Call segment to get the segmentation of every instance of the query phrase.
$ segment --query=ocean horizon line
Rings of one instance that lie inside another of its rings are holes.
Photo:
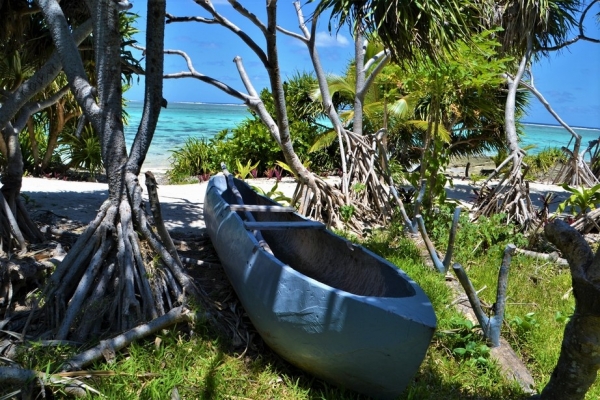
[[[198,102],[180,101],[176,101],[178,102],[172,101],[174,102],[168,102],[168,104],[178,104],[199,105],[217,105],[230,106],[243,107],[241,106],[247,107],[245,103],[231,103],[209,102]],[[127,100],[128,103],[143,103],[143,100]]]
[[[562,125],[556,124],[543,123],[529,122],[522,122],[522,125],[536,126],[545,127],[557,128],[561,128],[566,130]],[[584,130],[600,130],[600,127],[575,126],[570,126],[570,128]]]
[[[182,101],[174,101],[170,104],[176,104],[199,105],[212,105],[227,106],[244,107],[248,107],[243,103],[233,103],[211,102],[206,102],[198,101],[200,102]],[[561,128],[565,128],[559,124],[554,124],[542,122],[532,122],[528,121],[526,122],[520,122],[524,125],[528,125],[544,127]],[[573,125],[569,127],[574,129],[591,130],[600,130],[600,127],[586,126],[577,126]],[[143,103],[143,100],[128,100],[129,103]]]

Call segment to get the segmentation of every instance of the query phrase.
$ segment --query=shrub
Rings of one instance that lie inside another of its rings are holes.
[[[524,158],[524,162],[529,166],[528,174],[528,178],[533,179],[540,177],[548,173],[552,167],[553,167],[558,163],[566,162],[566,157],[563,151],[558,148],[555,147],[551,148],[546,148],[539,153],[534,155],[529,155]]]
[[[260,169],[257,174],[262,175],[266,169],[271,168],[277,160],[283,159],[283,154],[276,142],[271,136],[266,126],[259,119],[246,119],[230,131],[225,130],[216,135],[211,141],[216,150],[215,156],[219,158],[219,162],[225,162],[231,172],[236,166],[238,161],[243,164],[251,160],[254,163],[259,163]]]
[[[591,188],[579,187],[571,187],[567,184],[563,184],[562,187],[572,194],[569,198],[560,204],[557,209],[558,214],[563,212],[568,208],[572,214],[579,218],[590,210],[594,209],[600,205],[600,184],[596,185]]]
[[[80,136],[68,133],[62,135],[59,141],[60,148],[59,152],[64,162],[71,168],[81,169],[89,172],[93,177],[104,169],[101,153],[101,148],[100,141],[93,129],[88,125],[83,130]]]
[[[190,176],[195,176],[209,174],[216,172],[220,169],[216,146],[204,138],[199,138],[189,137],[182,147],[171,152],[171,168],[167,173],[169,180],[174,183],[183,181]]]

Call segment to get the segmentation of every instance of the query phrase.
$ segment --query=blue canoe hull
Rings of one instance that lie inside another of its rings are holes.
[[[209,181],[204,207],[204,216],[208,232],[230,281],[253,324],[266,343],[283,358],[307,372],[332,383],[377,398],[395,398],[402,392],[415,374],[424,358],[436,326],[436,318],[430,301],[421,288],[402,271],[377,255],[326,230],[293,229],[261,232],[275,255],[262,251],[252,232],[245,229],[241,213],[230,210],[229,204],[235,204],[235,199],[229,190],[224,176],[218,174]],[[275,203],[251,190],[245,183],[235,180],[246,205],[271,205]],[[295,213],[254,212],[256,221],[302,221],[306,219]]]

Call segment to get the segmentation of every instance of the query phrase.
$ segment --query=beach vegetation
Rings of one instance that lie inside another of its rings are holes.
[[[551,148],[546,148],[536,154],[528,155],[524,157],[524,163],[528,166],[526,178],[534,180],[539,179],[547,176],[552,169],[567,162],[567,158],[564,152],[558,148],[555,147]]]
[[[283,168],[278,166],[275,166],[275,167],[267,169],[264,174],[267,179],[275,178],[277,182],[281,181],[282,176]]]
[[[251,160],[259,163],[261,173],[274,166],[276,160],[283,158],[281,150],[270,134],[268,129],[259,119],[253,118],[248,118],[243,121],[232,129],[219,132],[216,136],[210,139],[209,144],[213,147],[214,161],[223,162],[231,169],[235,169],[237,161],[245,164]],[[215,172],[221,170],[218,167]]]
[[[570,197],[558,205],[557,213],[561,213],[568,209],[576,218],[580,218],[590,211],[597,208],[600,204],[600,183],[590,188],[587,188],[583,186],[577,187],[572,187],[567,184],[562,184],[562,187],[567,191],[571,193]]]
[[[264,190],[259,187],[255,186],[251,186],[253,190],[260,194],[273,200],[283,205],[292,205],[292,199],[284,194],[279,188],[279,181],[276,181],[274,185],[268,190]]]
[[[316,149],[312,146],[321,133],[329,129],[322,121],[323,114],[322,107],[311,99],[310,90],[315,84],[315,77],[309,74],[296,72],[283,85],[289,117],[290,132],[295,151],[300,159],[308,161],[311,169],[317,173],[330,173],[339,167],[339,153],[335,145],[329,143]],[[257,114],[252,111],[252,117],[246,119],[233,128],[222,131],[206,142],[206,147],[211,147],[210,173],[220,171],[218,163],[222,162],[231,167],[235,167],[237,162],[246,163],[251,160],[259,163],[257,167],[257,176],[262,176],[268,171],[272,171],[278,161],[284,158],[283,153],[268,129]],[[205,158],[202,154],[205,148],[200,148],[186,142],[183,147],[173,151],[172,166],[175,171],[169,173],[170,182],[176,183],[187,174],[196,175],[192,168],[185,167],[184,160]],[[268,112],[273,115],[275,112],[272,95],[265,88],[260,95]]]
[[[182,147],[172,151],[170,156],[171,168],[166,172],[170,182],[175,184],[182,182],[186,182],[189,177],[196,177],[200,175],[213,174],[220,170],[220,166],[218,160],[217,148],[213,144],[213,142],[205,138],[200,138],[188,137]]]
[[[72,168],[89,172],[92,179],[99,173],[103,172],[104,167],[101,154],[101,146],[99,138],[90,126],[86,126],[78,137],[76,134],[64,133],[59,140],[61,160],[67,167],[67,169]]]
[[[250,159],[246,164],[242,164],[239,160],[236,160],[236,177],[243,180],[249,177],[256,177],[256,170],[260,163],[260,161],[253,164]]]

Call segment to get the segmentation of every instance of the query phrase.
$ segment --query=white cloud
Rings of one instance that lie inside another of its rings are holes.
[[[350,44],[349,40],[345,37],[339,34],[334,36],[326,32],[317,32],[316,37],[316,45],[319,47],[345,47]]]

